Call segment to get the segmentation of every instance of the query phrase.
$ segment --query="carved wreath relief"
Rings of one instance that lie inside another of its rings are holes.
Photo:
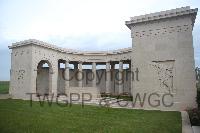
[[[153,61],[151,64],[155,70],[157,74],[157,78],[159,81],[160,88],[165,90],[170,93],[174,93],[176,92],[176,88],[174,86],[174,61]]]

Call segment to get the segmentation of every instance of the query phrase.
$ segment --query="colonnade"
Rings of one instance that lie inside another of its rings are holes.
[[[105,81],[106,85],[105,84],[106,88],[105,90],[107,91],[104,93],[110,93],[111,91],[111,79],[113,79],[112,75],[111,74],[111,70],[113,71],[115,68],[115,64],[114,64],[109,61],[107,62],[106,63],[106,83]],[[123,73],[122,75],[123,69],[123,61],[119,61],[119,70],[118,77],[119,93],[123,93]],[[82,79],[83,63],[84,62],[80,62],[77,64],[76,62],[74,65],[74,69],[78,69],[78,71],[79,71],[77,75],[79,80],[77,82],[78,82],[78,87],[83,87],[83,80],[81,80],[79,79]],[[96,68],[97,64],[96,62],[92,62],[92,74],[93,78],[92,83],[92,87],[96,87],[97,72]],[[70,78],[70,69],[69,65],[70,63],[69,61],[65,61],[65,70],[64,75],[65,73],[65,78],[68,79]],[[70,87],[70,83],[69,83],[70,81],[69,80],[65,80],[65,90]]]

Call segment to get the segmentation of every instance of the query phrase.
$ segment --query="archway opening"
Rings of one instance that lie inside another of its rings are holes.
[[[38,64],[37,69],[36,87],[36,93],[40,95],[42,95],[49,94],[51,91],[51,81],[52,67],[49,61],[45,60],[41,60]]]

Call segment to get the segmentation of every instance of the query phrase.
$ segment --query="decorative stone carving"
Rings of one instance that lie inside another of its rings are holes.
[[[163,89],[170,93],[175,93],[176,91],[176,89],[174,85],[174,61],[153,61],[150,65],[153,67],[157,74],[157,80],[159,81],[161,89]]]
[[[25,70],[19,70],[17,76],[18,74],[18,80],[23,80],[24,78]]]

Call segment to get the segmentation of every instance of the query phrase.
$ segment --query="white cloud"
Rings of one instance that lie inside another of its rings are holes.
[[[170,9],[189,5],[194,6],[200,5],[200,2],[196,1],[184,0],[181,1],[175,0],[162,1],[158,0],[83,0],[58,0],[33,0],[35,1],[27,0],[20,0],[16,1],[0,1],[0,16],[1,14],[0,25],[1,30],[0,33],[0,38],[3,40],[7,40],[18,41],[33,38],[45,41],[49,41],[57,45],[61,45],[65,47],[71,46],[72,42],[74,48],[79,48],[83,49],[89,47],[93,47],[90,49],[100,48],[104,46],[108,46],[107,49],[120,47],[119,43],[120,41],[121,46],[131,41],[130,34],[130,30],[125,26],[125,22],[130,17],[147,13]],[[88,40],[92,40],[93,44],[85,43],[90,41]],[[128,44],[124,46],[130,46],[130,44]],[[199,18],[197,16],[197,21]]]

